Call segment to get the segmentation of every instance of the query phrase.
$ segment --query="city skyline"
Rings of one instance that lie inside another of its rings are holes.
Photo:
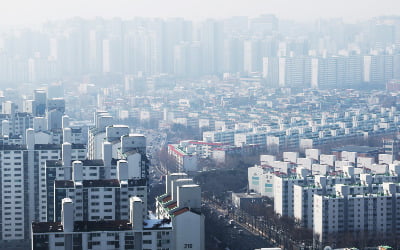
[[[168,1],[154,0],[150,1],[136,0],[97,1],[89,0],[83,2],[76,0],[65,2],[44,0],[36,1],[17,0],[0,4],[0,22],[2,27],[28,26],[37,25],[50,20],[68,19],[73,17],[92,18],[98,17],[111,18],[117,17],[125,19],[136,17],[158,17],[163,18],[180,17],[192,20],[201,20],[209,18],[225,18],[233,16],[245,16],[254,17],[263,14],[274,14],[279,18],[300,21],[312,21],[321,18],[342,18],[346,21],[353,22],[383,15],[394,15],[400,12],[400,4],[394,0],[377,1],[373,0],[362,1],[358,0],[349,2],[344,0],[334,1],[322,1],[310,0],[296,1],[286,0],[282,1],[274,0],[257,0],[234,2],[225,0],[213,1],[188,1],[174,0]]]
[[[173,250],[350,249],[387,250],[400,248],[400,4],[393,0],[250,0],[246,1],[174,0],[79,0],[14,0],[0,3],[0,249],[69,250],[110,249]]]

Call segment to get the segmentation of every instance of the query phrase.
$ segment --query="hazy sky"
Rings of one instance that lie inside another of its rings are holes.
[[[373,16],[400,14],[400,0],[0,0],[0,26],[6,26],[16,24],[38,23],[47,20],[62,19],[77,16],[91,18],[96,16],[129,18],[134,16],[155,17],[182,17],[197,20],[209,17],[217,18],[238,15],[255,16],[264,13],[274,13],[280,18],[300,20],[310,20],[322,17],[342,17],[347,20],[366,19]]]

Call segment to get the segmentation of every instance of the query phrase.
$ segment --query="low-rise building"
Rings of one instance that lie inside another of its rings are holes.
[[[182,145],[176,144],[169,144],[168,147],[168,153],[175,161],[180,172],[181,171],[189,172],[192,171],[197,171],[198,169],[198,160],[197,155],[195,152],[195,148],[193,147],[183,147]]]

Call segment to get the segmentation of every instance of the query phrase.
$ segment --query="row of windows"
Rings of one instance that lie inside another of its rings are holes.
[[[4,188],[10,188],[13,186],[9,185],[4,185]],[[20,188],[23,186],[21,185],[14,185],[15,188]]]
[[[13,175],[9,174],[4,174],[3,177],[10,177]],[[20,177],[23,175],[19,174],[14,174],[14,177]]]
[[[5,234],[4,237],[7,238],[11,238],[12,236],[12,234]],[[15,237],[23,237],[23,235],[21,234],[15,234]]]
[[[97,206],[101,204],[98,202],[92,202],[91,205],[93,206]],[[107,205],[112,205],[112,202],[105,202],[102,204]]]
[[[91,188],[91,190],[90,188],[91,192],[99,192],[100,190],[100,188]],[[113,188],[103,188],[102,192],[103,191],[113,191]]]
[[[91,209],[91,212],[94,213],[98,213],[101,211],[98,209]],[[113,212],[113,210],[111,209],[104,209],[104,212],[109,213]]]
[[[14,169],[10,168],[3,168],[3,171],[12,171],[12,170],[16,171],[20,171],[23,169],[19,168],[12,168]]]
[[[57,159],[55,160],[59,159],[59,156],[51,156],[51,159]],[[49,159],[49,157],[47,156],[41,156],[41,159]]]
[[[21,151],[3,151],[4,154],[10,154],[12,152],[15,154],[21,154]]]
[[[91,220],[100,220],[101,219],[100,216],[91,216]],[[107,220],[111,220],[114,218],[111,216],[104,216],[103,219]]]
[[[52,150],[49,152],[54,153],[59,153],[59,150]],[[46,150],[43,150],[39,152],[43,153],[47,153],[50,151]]]
[[[15,156],[14,159],[21,159],[21,156]],[[4,159],[11,159],[11,157],[4,157]]]
[[[10,228],[7,228],[3,230],[7,232],[12,231]],[[13,231],[22,231],[22,228],[17,228]]]
[[[14,215],[22,215],[22,212],[15,212]],[[9,212],[4,212],[4,215],[10,215],[13,213]]]
[[[6,201],[3,203],[7,205],[12,204],[11,201]],[[20,204],[23,202],[21,201],[14,201],[13,204]]]
[[[7,221],[11,220],[13,219],[9,217],[5,217],[4,220]],[[17,218],[13,218],[15,219],[13,220],[20,221],[23,219],[18,217]]]
[[[5,209],[3,210],[11,210],[12,208],[7,206],[3,208]],[[22,211],[22,207],[15,207],[12,209],[21,209]]]
[[[7,199],[11,199],[11,196],[5,196],[2,198]],[[20,199],[23,197],[21,196],[14,196],[15,199]]]
[[[2,192],[6,193],[12,193],[12,191],[8,190],[6,190]],[[18,190],[14,191],[14,193],[22,193],[22,191],[21,190]]]

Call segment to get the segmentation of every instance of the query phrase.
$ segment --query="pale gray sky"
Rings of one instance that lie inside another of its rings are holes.
[[[129,18],[134,16],[155,17],[182,17],[197,20],[209,17],[218,18],[238,15],[255,16],[264,13],[274,13],[280,18],[300,20],[310,20],[322,17],[342,17],[347,20],[366,19],[373,16],[400,14],[400,0],[0,0],[0,25],[5,26],[16,24],[25,24],[42,22],[46,20],[62,19],[77,16],[91,18],[96,16]]]

